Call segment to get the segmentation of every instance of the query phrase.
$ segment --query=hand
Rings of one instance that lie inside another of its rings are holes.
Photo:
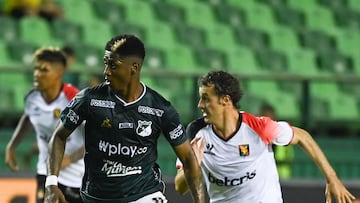
[[[337,177],[335,178],[326,184],[326,188],[325,192],[326,198],[326,203],[332,203],[332,197],[333,195],[337,203],[351,203],[355,198],[345,187]]]
[[[201,163],[203,158],[205,143],[206,143],[204,138],[200,137],[195,137],[191,142],[192,147],[194,152],[195,152],[199,165],[201,165]],[[201,142],[199,146],[199,141]]]
[[[59,186],[52,185],[51,186],[47,186],[45,189],[45,192],[44,203],[68,203],[65,199],[64,195],[58,187]]]
[[[8,167],[13,171],[17,171],[19,170],[19,166],[18,166],[16,158],[16,154],[13,148],[9,147],[6,148],[5,157],[5,162]]]

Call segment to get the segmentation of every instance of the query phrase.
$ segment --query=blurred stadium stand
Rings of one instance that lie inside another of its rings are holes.
[[[0,104],[0,123],[1,145],[3,149],[10,136],[23,107],[23,96],[32,87],[31,54],[38,47],[46,45],[60,46],[70,44],[76,51],[78,60],[73,71],[81,75],[102,73],[102,55],[105,42],[113,35],[126,32],[134,33],[143,39],[147,46],[147,58],[144,66],[144,81],[164,94],[177,107],[185,124],[199,114],[196,106],[197,93],[196,80],[198,75],[210,70],[219,69],[227,70],[239,76],[245,91],[241,109],[257,114],[262,102],[267,102],[275,107],[280,119],[286,119],[293,123],[308,128],[317,138],[342,178],[360,178],[360,159],[358,158],[360,137],[360,5],[357,0],[256,0],[249,1],[231,0],[196,0],[192,1],[172,0],[54,0],[66,10],[64,18],[49,22],[37,17],[26,17],[18,21],[0,14],[0,96],[3,100]],[[304,152],[297,151],[294,172],[294,177],[320,177],[319,171],[311,161],[303,157]],[[170,153],[165,141],[161,140],[159,150],[160,162],[166,174],[175,175],[174,161],[175,155]],[[1,171],[4,161],[0,160]],[[330,136],[336,134],[336,139]]]

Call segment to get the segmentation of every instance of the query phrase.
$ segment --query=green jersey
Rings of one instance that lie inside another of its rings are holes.
[[[187,138],[178,114],[171,104],[154,90],[142,84],[144,88],[142,95],[135,101],[128,103],[124,101],[113,93],[110,87],[105,83],[91,88],[87,88],[81,91],[67,106],[63,111],[61,115],[61,119],[66,129],[73,130],[85,120],[85,146],[86,150],[85,159],[85,173],[81,190],[82,195],[84,199],[95,201],[107,200],[119,202],[126,202],[133,201],[141,197],[154,192],[163,190],[163,182],[159,180],[156,168],[157,152],[157,140],[162,133],[173,147],[185,142]]]

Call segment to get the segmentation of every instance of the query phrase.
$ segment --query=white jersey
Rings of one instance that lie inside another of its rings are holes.
[[[47,170],[46,163],[48,155],[48,145],[51,137],[59,121],[60,112],[64,109],[70,100],[75,96],[78,91],[76,88],[68,84],[64,84],[61,92],[57,98],[49,104],[44,100],[39,91],[33,90],[25,97],[25,114],[29,116],[31,122],[35,130],[38,148],[39,148],[39,152],[37,166],[37,174],[42,175],[47,175]],[[81,185],[82,179],[84,172],[84,162],[82,158],[60,171],[58,179],[59,183],[66,186],[79,188]],[[80,126],[71,134],[67,140],[65,151],[65,155],[70,154],[82,147],[83,147],[84,143],[83,137],[84,131],[83,125]]]
[[[196,136],[205,138],[206,142],[203,161],[201,166],[204,179],[210,199],[210,203],[245,203],[249,202],[254,203],[283,203],[281,190],[273,152],[271,144],[286,145],[291,142],[293,135],[293,131],[290,125],[285,122],[276,122],[267,117],[257,117],[245,112],[240,112],[241,125],[235,134],[227,140],[221,138],[213,131],[212,126],[204,123],[203,119],[196,120],[190,124],[187,130],[190,137]],[[182,167],[181,162],[177,161],[177,168]]]

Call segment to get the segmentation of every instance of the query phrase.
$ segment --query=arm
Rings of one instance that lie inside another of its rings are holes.
[[[205,202],[205,193],[202,181],[202,175],[201,170],[196,157],[193,151],[189,141],[187,140],[186,142],[174,148],[178,158],[180,159],[184,166],[182,172],[183,175],[182,180],[183,182],[181,183],[183,186],[186,185],[186,191],[188,187],[192,193],[193,198],[196,203],[201,203]]]
[[[188,190],[189,189],[186,181],[185,176],[183,169],[184,168],[179,168],[175,177],[175,190],[182,195],[184,195]],[[200,137],[196,137],[191,141],[191,145],[193,150],[194,151],[197,158],[198,164],[201,165],[205,143],[205,139],[201,139]],[[201,140],[201,143],[199,147],[198,145],[198,141]]]
[[[48,177],[51,176],[58,176],[61,167],[61,163],[64,155],[65,146],[67,138],[72,132],[64,127],[61,121],[59,123],[53,134],[53,135],[49,143],[49,155],[47,165]],[[48,203],[56,202],[60,199],[60,202],[65,202],[65,198],[60,190],[57,186],[57,181],[50,183],[52,184],[47,184],[48,180],[48,178],[45,185],[46,187],[45,198],[45,202]]]
[[[293,139],[290,144],[299,144],[309,155],[319,167],[324,175],[326,179],[327,184],[325,194],[326,192],[326,198],[328,203],[331,203],[332,194],[338,203],[346,203],[351,201],[354,197],[345,187],[339,179],[336,174],[336,173],[332,167],[324,154],[320,148],[308,132],[302,129],[293,126],[294,134]]]
[[[18,163],[17,165],[15,150],[17,146],[18,146],[25,136],[29,134],[29,133],[32,129],[32,125],[29,118],[26,114],[23,114],[20,119],[12,136],[9,142],[6,147],[5,158],[5,162],[9,168],[13,171],[15,171],[19,170]]]
[[[61,169],[62,169],[79,160],[84,156],[85,149],[84,147],[80,147],[80,148],[72,153],[73,154],[68,155],[64,155],[61,165]]]

